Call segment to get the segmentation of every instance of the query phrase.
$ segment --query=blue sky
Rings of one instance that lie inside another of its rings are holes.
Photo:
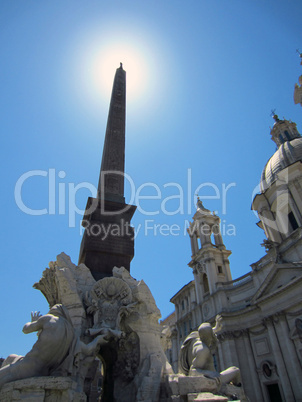
[[[266,161],[275,152],[275,145],[270,139],[269,128],[274,123],[270,113],[275,108],[279,116],[295,121],[301,133],[301,107],[293,102],[294,85],[302,71],[296,49],[302,50],[301,1],[184,0],[138,1],[128,0],[114,1],[31,1],[3,0],[0,4],[0,46],[1,56],[0,75],[1,159],[2,259],[0,300],[2,305],[1,354],[5,358],[9,353],[25,354],[36,339],[34,335],[23,335],[22,327],[29,320],[32,309],[47,313],[48,306],[41,293],[31,286],[40,279],[43,270],[63,250],[76,264],[81,240],[80,222],[82,213],[76,213],[74,203],[82,211],[91,192],[84,188],[73,194],[74,187],[85,182],[97,187],[112,82],[115,70],[123,61],[129,85],[127,92],[126,169],[135,187],[135,192],[126,184],[126,200],[140,201],[132,222],[138,231],[131,269],[132,275],[148,284],[164,317],[174,310],[169,300],[181,287],[193,278],[192,271],[187,265],[191,256],[189,237],[184,235],[186,222],[194,215],[194,190],[201,185],[199,193],[207,208],[217,211],[222,219],[225,245],[233,253],[230,259],[233,279],[251,270],[249,266],[265,253],[260,245],[265,235],[255,224],[258,220],[250,209],[253,194]],[[35,171],[22,186],[22,203],[33,210],[48,210],[44,215],[25,214],[16,203],[15,186],[22,175]],[[113,51],[117,53],[116,65],[105,72],[104,67]],[[138,195],[155,196],[160,189],[158,199],[141,200]],[[221,198],[222,189],[228,186],[224,203]],[[180,187],[185,195],[180,207]]]

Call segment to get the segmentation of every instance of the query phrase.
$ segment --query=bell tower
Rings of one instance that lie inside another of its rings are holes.
[[[84,263],[91,271],[94,278],[98,280],[112,275],[112,270],[115,266],[119,267],[124,266],[130,273],[130,263],[134,255],[134,230],[130,223],[136,207],[125,203],[124,192],[125,139],[126,97],[126,74],[121,63],[115,74],[107,123],[98,188],[97,198],[89,197],[82,223],[85,230],[82,241],[79,258],[79,263]]]
[[[216,215],[204,207],[202,202],[198,196],[197,206],[197,210],[193,217],[193,222],[191,222],[188,231],[191,241],[192,259],[188,265],[192,268],[196,285],[197,299],[198,304],[202,303],[205,296],[212,294],[217,290],[217,283],[231,281],[232,279],[230,268],[229,257],[231,253],[224,245],[220,229],[220,218]]]

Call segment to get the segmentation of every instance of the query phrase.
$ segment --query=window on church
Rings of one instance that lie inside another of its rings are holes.
[[[185,310],[185,304],[183,299],[181,305],[182,306],[182,310]]]
[[[218,267],[217,265],[218,273],[221,274],[223,273],[222,268],[223,267],[219,265]]]
[[[208,293],[209,291],[209,286],[208,279],[206,274],[204,274],[203,277],[203,283],[204,293]]]
[[[202,247],[201,239],[198,237],[198,244],[200,250]]]
[[[211,237],[210,235],[211,239],[211,242],[214,246],[216,244],[215,239],[214,233],[211,233]]]
[[[184,333],[184,337],[186,337],[188,333],[187,332],[187,324],[185,321],[183,324]]]
[[[286,129],[284,132],[284,133],[288,141],[289,140],[290,141],[291,140],[290,135]]]
[[[284,142],[283,138],[281,134],[279,134],[279,140],[281,144]]]
[[[294,215],[292,211],[288,214],[288,216],[289,222],[293,230],[297,229],[299,226]]]

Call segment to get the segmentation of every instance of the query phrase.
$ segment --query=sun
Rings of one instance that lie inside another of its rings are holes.
[[[123,64],[123,68],[126,72],[126,78],[127,98],[132,99],[141,97],[146,89],[147,82],[144,78],[145,74],[148,69],[144,59],[138,51],[130,46],[126,46],[116,45],[116,46],[105,49],[100,53],[98,58],[96,61],[94,75],[96,80],[99,80],[101,86],[107,93],[111,91],[113,82],[113,78],[116,70],[120,65],[121,62]]]
[[[75,43],[73,62],[73,74],[69,74],[69,78],[75,95],[74,101],[82,104],[85,109],[98,110],[108,104],[111,94],[116,69],[120,67],[120,63],[123,63],[123,68],[126,72],[126,91],[127,105],[136,111],[152,107],[160,91],[160,77],[162,76],[159,66],[160,51],[157,44],[142,35],[129,35],[115,34],[113,38],[105,34],[96,33],[88,32],[79,42]]]
[[[144,53],[137,44],[132,46],[128,43],[109,43],[111,44],[96,47],[89,54],[85,62],[86,66],[85,70],[87,71],[86,79],[86,83],[90,88],[90,90],[101,95],[102,98],[110,99],[114,76],[117,68],[119,68],[121,62],[126,73],[126,84],[127,102],[135,102],[141,99],[148,90],[148,85],[150,85],[150,80],[147,79],[150,74],[150,65],[147,61],[148,57]]]

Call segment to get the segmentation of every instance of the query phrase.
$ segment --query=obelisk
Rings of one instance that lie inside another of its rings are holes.
[[[97,198],[89,197],[82,223],[85,230],[80,250],[79,263],[84,263],[91,271],[96,280],[112,275],[112,270],[115,266],[119,267],[124,266],[130,273],[130,263],[134,255],[134,230],[130,223],[136,207],[125,203],[124,192],[125,139],[126,101],[126,73],[121,65],[116,71],[113,86],[107,124],[98,188]]]

